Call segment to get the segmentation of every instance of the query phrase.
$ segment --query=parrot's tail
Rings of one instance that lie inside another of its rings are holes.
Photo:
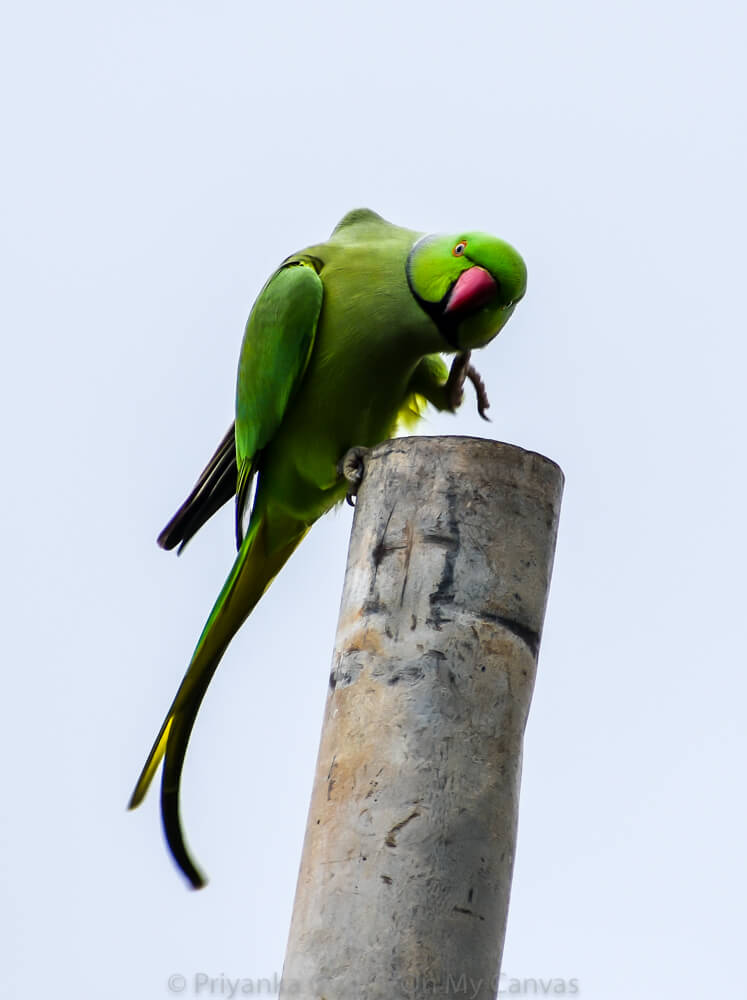
[[[284,536],[289,539],[268,552],[266,516],[260,516],[251,524],[226,582],[210,614],[184,677],[134,789],[128,807],[133,810],[141,803],[162,759],[164,763],[161,793],[161,814],[166,840],[177,864],[195,888],[204,887],[205,879],[192,861],[186,846],[179,813],[179,792],[182,769],[188,743],[197,713],[208,686],[229,643],[308,530],[307,524],[295,523],[295,530]]]

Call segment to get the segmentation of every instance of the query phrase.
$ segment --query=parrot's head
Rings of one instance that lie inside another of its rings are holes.
[[[420,305],[433,320],[450,346],[457,351],[464,351],[483,346],[493,339],[506,323],[526,289],[526,269],[523,259],[509,244],[489,235],[477,232],[458,235],[426,235],[414,244],[407,259],[406,270],[410,290]]]

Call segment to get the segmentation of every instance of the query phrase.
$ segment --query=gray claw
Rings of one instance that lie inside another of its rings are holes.
[[[490,418],[486,415],[485,411],[490,407],[485,385],[480,375],[473,366],[469,364],[466,371],[466,376],[472,383],[476,393],[477,399],[477,406],[478,412],[482,419],[490,422]]]
[[[468,351],[456,355],[453,359],[446,384],[446,391],[450,407],[453,413],[458,409],[463,401],[463,397],[464,393],[463,388],[469,366],[470,352]]]
[[[471,382],[476,392],[478,413],[485,420],[490,421],[485,412],[490,405],[484,383],[480,375],[470,363],[471,352],[467,351],[456,355],[452,363],[446,387],[451,408],[454,412],[462,404],[464,392],[464,384],[467,379]]]
[[[369,453],[369,449],[357,445],[348,450],[338,464],[338,473],[345,478],[350,485],[346,497],[346,502],[351,506],[355,506],[354,500],[363,479],[365,470],[364,462]]]

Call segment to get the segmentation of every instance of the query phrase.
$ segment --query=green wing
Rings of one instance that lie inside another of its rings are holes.
[[[243,538],[243,520],[251,485],[262,450],[274,436],[306,369],[313,346],[323,298],[323,286],[316,269],[322,265],[313,257],[299,257],[284,264],[270,279],[260,294],[248,320],[240,355],[237,384],[235,435],[238,472],[236,515],[236,541],[239,549]]]

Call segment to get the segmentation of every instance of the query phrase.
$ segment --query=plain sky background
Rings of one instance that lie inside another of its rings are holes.
[[[0,996],[168,1000],[168,976],[204,973],[236,979],[280,974],[318,742],[351,516],[346,508],[318,523],[226,654],[199,717],[186,764],[183,807],[190,844],[212,881],[205,892],[190,893],[165,852],[154,794],[136,814],[125,813],[126,800],[232,559],[231,515],[227,508],[178,559],[155,548],[155,536],[192,484],[231,420],[236,361],[246,315],[265,278],[286,254],[326,237],[345,210],[362,205],[420,231],[480,228],[514,242],[529,263],[529,293],[500,337],[475,358],[490,390],[492,425],[482,424],[470,402],[457,417],[431,417],[423,432],[491,436],[542,452],[562,464],[567,479],[553,583],[526,742],[518,852],[503,969],[513,977],[575,977],[590,1000],[744,997],[745,851],[744,457],[747,21],[739,3],[730,2],[485,2],[267,3],[123,2],[8,5],[0,26],[2,419],[3,631]]]

